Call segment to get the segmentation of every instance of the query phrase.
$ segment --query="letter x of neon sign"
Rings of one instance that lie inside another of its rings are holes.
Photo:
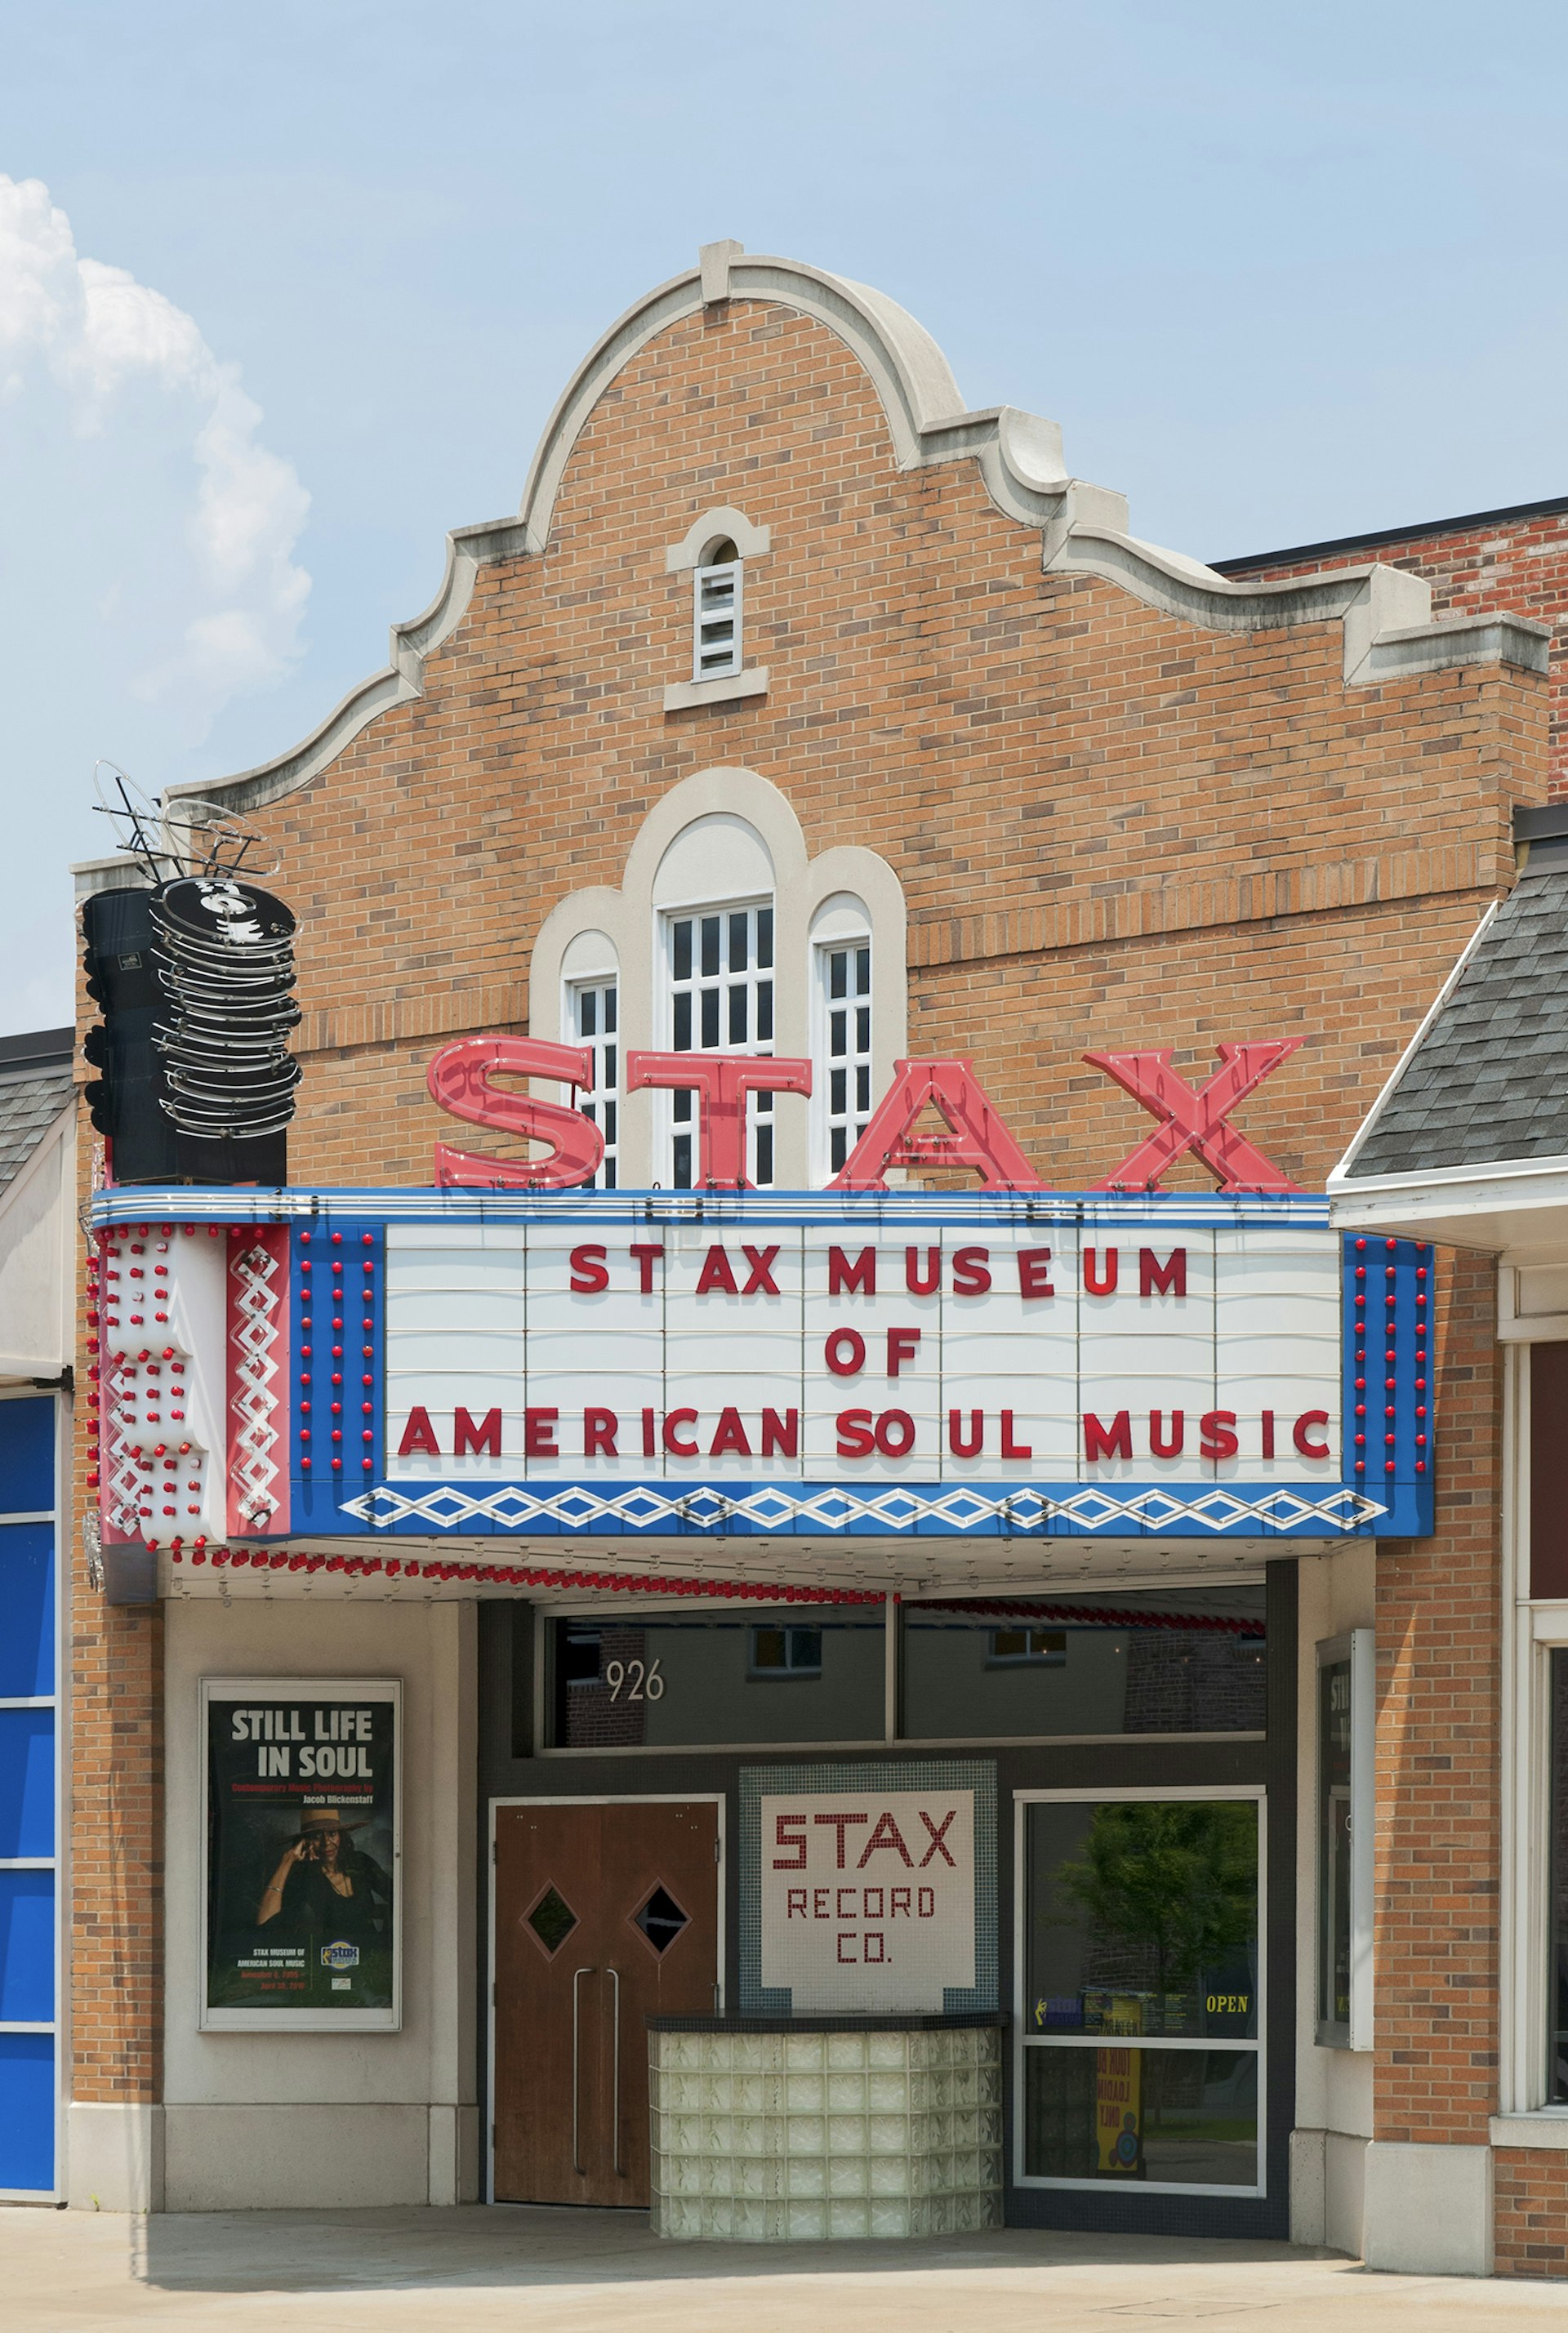
[[[1172,1048],[1120,1053],[1088,1052],[1082,1057],[1115,1080],[1161,1123],[1096,1188],[1147,1189],[1157,1186],[1163,1173],[1189,1148],[1218,1176],[1220,1188],[1289,1192],[1301,1188],[1252,1143],[1227,1122],[1231,1110],[1304,1041],[1295,1039],[1218,1045],[1222,1067],[1197,1090],[1171,1068]]]

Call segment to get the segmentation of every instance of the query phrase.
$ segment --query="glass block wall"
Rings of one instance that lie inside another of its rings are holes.
[[[760,2032],[654,2031],[649,2035],[652,2136],[651,2223],[657,2233],[678,2239],[809,2240],[942,2234],[1001,2226],[1002,2081],[999,2028],[985,2024],[938,2030]]]

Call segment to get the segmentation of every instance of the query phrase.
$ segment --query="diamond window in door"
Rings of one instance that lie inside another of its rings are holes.
[[[553,1957],[578,1924],[578,1918],[552,1883],[525,1916],[525,1921],[548,1955]]]
[[[633,1923],[640,1931],[656,1954],[662,1955],[689,1923],[688,1916],[660,1883],[633,1916]]]

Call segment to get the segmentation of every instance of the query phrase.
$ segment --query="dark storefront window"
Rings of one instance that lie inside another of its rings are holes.
[[[1266,1725],[1265,1589],[1241,1586],[1226,1589],[912,1604],[904,1606],[902,1728],[906,1737],[924,1740],[1241,1732],[1262,1733]]]
[[[1322,1663],[1319,1669],[1318,1949],[1318,2017],[1320,2040],[1335,2043],[1348,2042],[1351,2013],[1351,1865],[1352,1662],[1346,1657]]]
[[[804,1624],[793,1609],[649,1612],[618,1620],[556,1618],[551,1625],[549,1703],[552,1714],[549,1747],[634,1749],[708,1744],[881,1742],[885,1726],[884,1607],[875,1604],[845,1608],[822,1608]]]
[[[1024,2177],[1253,2190],[1258,2185],[1259,1800],[1255,1798],[1150,1796],[1034,1800],[1024,1816]]]

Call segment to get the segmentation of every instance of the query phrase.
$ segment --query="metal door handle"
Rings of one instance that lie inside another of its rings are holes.
[[[580,2158],[579,2068],[580,2064],[580,2017],[578,1983],[582,1976],[595,1973],[593,1967],[584,1966],[574,1969],[572,1987],[572,2126],[573,2170],[580,2175],[585,2175]]]
[[[615,1967],[607,1965],[606,1973],[614,1983],[613,2007],[612,2073],[612,2167],[616,2175],[623,2175],[620,2156],[620,2137],[619,2114],[619,2072],[620,2030],[620,1973]]]

